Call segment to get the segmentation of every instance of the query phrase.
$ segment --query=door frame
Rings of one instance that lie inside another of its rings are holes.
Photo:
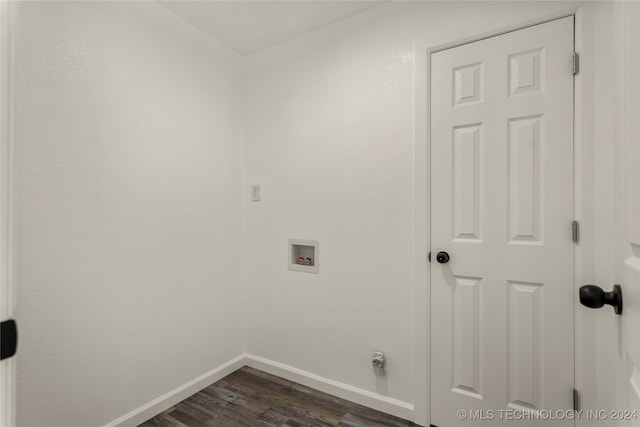
[[[0,159],[0,299],[1,303],[0,312],[3,321],[14,316],[16,305],[15,268],[14,210],[13,179],[14,115],[15,51],[14,46],[16,31],[17,2],[0,2]],[[0,376],[0,425],[9,427],[16,425],[16,356],[1,361]]]
[[[427,260],[431,242],[430,228],[431,214],[431,169],[430,164],[431,142],[431,110],[430,99],[431,55],[436,52],[567,17],[574,16],[574,51],[593,60],[594,6],[586,2],[569,9],[491,31],[435,45],[416,45],[415,74],[427,78],[416,78],[414,100],[415,109],[414,148],[414,368],[414,423],[429,426],[431,419],[430,371],[431,297],[431,265]],[[574,146],[573,150],[574,166],[574,192],[573,196],[574,218],[581,226],[579,243],[574,245],[574,292],[576,296],[574,303],[574,386],[581,394],[582,407],[595,408],[595,379],[591,373],[595,365],[594,353],[586,351],[590,335],[583,333],[590,330],[592,319],[583,318],[578,309],[578,288],[591,277],[589,267],[593,265],[593,209],[594,197],[587,189],[591,188],[593,171],[595,167],[594,152],[595,142],[592,131],[590,109],[594,101],[594,78],[592,72],[580,72],[574,76]]]

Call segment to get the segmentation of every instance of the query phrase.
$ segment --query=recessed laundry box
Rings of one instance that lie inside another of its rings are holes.
[[[288,268],[289,270],[312,273],[319,274],[319,245],[318,241],[313,240],[293,239],[289,239],[289,255]]]

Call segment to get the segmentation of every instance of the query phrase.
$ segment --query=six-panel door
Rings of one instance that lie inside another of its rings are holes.
[[[573,16],[434,53],[431,64],[431,213],[432,253],[448,251],[451,261],[440,265],[433,258],[431,272],[431,378],[432,382],[431,423],[439,427],[507,424],[529,425],[512,417],[546,415],[541,410],[570,410],[574,380],[573,279],[573,246],[571,228],[573,205]],[[553,426],[574,424],[555,420]],[[534,425],[547,425],[535,419]]]

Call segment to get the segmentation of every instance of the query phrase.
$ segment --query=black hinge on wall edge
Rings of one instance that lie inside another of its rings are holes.
[[[578,221],[574,220],[573,222],[572,220],[572,240],[576,245],[579,241],[579,225]]]
[[[575,389],[573,389],[573,410],[575,411],[579,411],[580,409],[580,405],[579,392]]]
[[[11,357],[15,355],[17,348],[17,328],[15,320],[9,319],[11,320],[4,321],[0,323],[0,360],[6,359]]]
[[[573,55],[573,74],[576,75],[579,73],[579,64],[580,66],[579,58],[579,54],[576,52],[574,52]]]

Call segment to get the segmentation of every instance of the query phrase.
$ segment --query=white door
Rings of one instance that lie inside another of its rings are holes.
[[[530,425],[522,416],[546,417],[546,410],[571,410],[574,379],[574,344],[573,311],[574,303],[572,222],[573,216],[573,72],[574,20],[571,16],[431,54],[431,239],[431,424],[441,427],[480,425]],[[532,425],[573,425],[573,421],[534,421]],[[445,252],[451,257],[446,264],[436,261],[438,253]]]
[[[640,426],[640,82],[638,78],[640,74],[640,3],[631,1],[624,4],[624,66],[625,86],[624,97],[625,125],[623,143],[616,146],[617,164],[622,166],[623,171],[618,172],[615,179],[616,193],[617,232],[616,236],[615,271],[616,283],[621,285],[623,300],[623,312],[619,318],[610,320],[617,326],[619,344],[616,352],[619,358],[615,376],[618,380],[616,391],[619,409],[630,411],[627,418],[620,422],[620,425]],[[606,290],[611,290],[612,284],[601,284]],[[608,307],[604,307],[608,311],[612,310]]]
[[[11,65],[11,46],[14,2],[0,2],[0,320],[4,322],[9,320],[13,316],[15,305],[15,293],[12,286],[12,254],[11,217],[11,159],[10,141],[11,133],[10,127],[11,89],[10,81]],[[15,356],[0,361],[0,427],[11,427],[15,425],[15,381],[16,373]],[[3,344],[6,340],[8,331],[3,325]],[[8,349],[3,348],[2,354]]]

